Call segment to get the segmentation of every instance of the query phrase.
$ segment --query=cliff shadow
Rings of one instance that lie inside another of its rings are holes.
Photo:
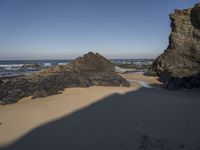
[[[83,150],[122,150],[139,149],[144,150],[171,149],[169,150],[178,149],[195,149],[200,148],[200,117],[196,114],[200,114],[200,101],[199,99],[200,93],[188,92],[177,92],[160,89],[153,89],[142,88],[122,95],[116,94],[107,97],[96,103],[82,109],[70,115],[38,127],[34,129],[18,140],[14,143],[2,149],[5,150]]]

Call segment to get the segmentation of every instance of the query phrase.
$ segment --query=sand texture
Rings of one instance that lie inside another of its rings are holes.
[[[79,88],[68,88],[61,94],[33,100],[26,98],[15,104],[0,106],[0,144],[2,149],[15,150],[72,150],[138,150],[177,150],[181,149],[190,150],[200,150],[200,142],[200,92],[194,91],[173,91],[160,88],[155,88],[149,89],[133,83],[131,87],[101,87]],[[140,74],[130,74],[122,76],[126,78],[134,80],[144,80],[152,84],[160,84],[155,77],[145,77]]]

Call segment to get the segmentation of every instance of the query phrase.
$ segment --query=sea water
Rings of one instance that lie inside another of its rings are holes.
[[[63,65],[67,64],[71,62],[71,60],[11,60],[1,61],[0,59],[0,77],[4,77],[9,76],[7,77],[13,76],[17,76],[21,75],[30,74],[34,72],[40,71],[42,69],[51,67],[57,65]],[[152,59],[111,59],[110,61],[116,64],[134,64],[139,66],[142,65],[147,65],[152,63]],[[134,69],[124,69],[117,67],[119,68],[115,67],[116,71],[122,73],[120,72],[130,71],[134,71]],[[29,64],[30,65],[36,64],[36,66],[25,66]]]
[[[0,61],[0,77],[11,76],[16,76],[28,74],[38,71],[40,71],[42,69],[51,67],[57,65],[62,65],[70,63],[71,60],[8,60],[4,61]],[[32,65],[34,64],[36,66],[25,66],[28,65]]]

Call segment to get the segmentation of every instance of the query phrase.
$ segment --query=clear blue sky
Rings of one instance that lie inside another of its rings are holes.
[[[79,56],[89,51],[95,51],[100,53],[109,58],[154,58],[164,50],[168,44],[168,38],[170,31],[169,13],[173,12],[175,8],[186,8],[191,7],[200,0],[0,0],[0,60],[5,59],[67,59]]]

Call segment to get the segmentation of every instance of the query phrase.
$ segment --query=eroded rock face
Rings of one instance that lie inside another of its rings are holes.
[[[200,4],[196,4],[191,10],[191,8],[183,10],[177,10],[172,14],[170,16],[171,22],[171,26],[172,30],[169,39],[169,45],[167,49],[164,53],[159,56],[154,62],[152,66],[149,70],[150,74],[155,74],[159,76],[161,81],[163,81],[167,87],[176,89],[179,88],[200,88]]]
[[[47,69],[41,71],[37,73],[31,75],[19,77],[12,79],[0,84],[0,103],[3,104],[14,103],[24,97],[31,96],[35,98],[43,97],[59,93],[65,88],[74,87],[78,87],[101,86],[130,86],[130,83],[116,73],[114,69],[114,65],[106,59],[100,55],[90,52],[82,57],[78,58],[68,65],[57,66]]]

